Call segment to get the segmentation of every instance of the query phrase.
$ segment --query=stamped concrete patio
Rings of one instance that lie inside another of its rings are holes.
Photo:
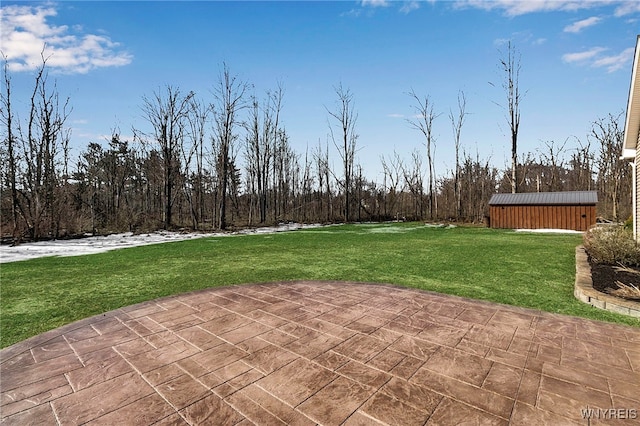
[[[570,424],[593,424],[640,424],[640,329],[385,285],[329,282],[290,282],[217,288],[147,302],[91,318],[45,333],[0,351],[0,414],[3,423],[24,425],[129,424],[256,424],[397,425],[476,424],[551,425]]]

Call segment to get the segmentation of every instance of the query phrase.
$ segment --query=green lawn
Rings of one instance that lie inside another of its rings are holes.
[[[207,238],[124,249],[100,254],[75,257],[54,257],[4,264],[0,268],[0,343],[2,347],[73,321],[124,306],[163,296],[222,285],[302,279],[365,281],[389,283],[589,318],[640,326],[640,320],[599,310],[577,301],[573,296],[575,247],[581,243],[581,235],[518,233],[511,231],[461,227],[450,229],[427,227],[421,223],[371,225],[344,225],[273,234]]]

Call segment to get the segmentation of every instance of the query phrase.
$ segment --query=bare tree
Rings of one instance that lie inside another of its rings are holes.
[[[456,203],[456,217],[460,219],[462,212],[459,175],[460,177],[460,141],[462,128],[466,114],[466,98],[463,91],[459,91],[458,96],[458,106],[457,115],[454,115],[453,111],[450,110],[449,117],[451,121],[454,138],[455,156],[454,188]]]
[[[330,180],[329,151],[328,142],[323,150],[319,139],[317,148],[313,151],[313,155],[316,166],[316,176],[318,180],[318,190],[319,215],[319,219],[327,222],[331,221],[332,210],[331,187]],[[322,214],[323,210],[326,210],[326,216]],[[325,204],[324,197],[326,192],[326,202]],[[324,204],[327,208],[322,208]]]
[[[620,121],[621,114],[616,116],[610,114],[605,118],[601,118],[593,123],[590,137],[596,140],[599,146],[599,153],[597,157],[597,183],[599,194],[599,208],[603,209],[601,213],[609,218],[616,220],[623,219],[630,209],[621,209],[620,205],[631,206],[631,201],[622,203],[622,197],[628,198],[631,193],[631,178],[628,163],[620,158],[622,147],[624,131],[621,126]]]
[[[244,97],[249,85],[232,75],[229,69],[225,63],[214,92],[215,102],[213,106],[214,126],[214,152],[216,156],[216,170],[218,181],[218,229],[226,229],[226,204],[230,178],[233,173],[232,166],[233,149],[238,136],[236,132],[236,128],[240,122],[237,113],[247,106]]]
[[[468,153],[463,153],[463,162],[461,168],[461,180],[463,183],[463,193],[462,197],[463,203],[466,207],[463,214],[470,220],[474,222],[481,222],[488,212],[488,205],[489,199],[496,189],[498,172],[491,164],[490,157],[485,160],[481,160],[477,152],[475,160]]]
[[[245,141],[245,153],[251,196],[256,201],[251,203],[250,209],[256,203],[259,216],[259,222],[264,223],[267,219],[267,209],[270,180],[272,173],[275,177],[275,157],[278,153],[277,144],[279,134],[283,130],[279,126],[284,91],[280,84],[275,92],[267,92],[267,98],[260,104],[256,97],[252,97],[249,119],[245,124],[247,132]],[[271,191],[273,198],[272,203],[275,208],[277,201],[277,184],[275,180]]]
[[[577,140],[578,146],[571,155],[571,159],[569,160],[570,170],[569,188],[572,190],[591,190],[593,186],[593,163],[594,159],[590,144],[589,138],[588,137],[585,145],[579,140]]]
[[[194,96],[193,91],[183,96],[178,88],[168,85],[165,94],[156,91],[152,98],[143,97],[143,104],[142,109],[146,119],[153,128],[151,136],[153,144],[158,146],[163,162],[163,175],[164,225],[165,229],[171,228],[172,222],[172,210],[174,199],[174,190],[178,179],[181,175],[180,154],[184,141],[187,119],[191,106],[191,101]]]
[[[413,217],[415,219],[422,219],[424,211],[423,204],[423,200],[424,192],[423,183],[422,156],[417,148],[412,151],[412,157],[411,170],[407,167],[403,167],[403,173],[406,184],[413,197],[414,210]]]
[[[415,118],[407,119],[411,127],[421,132],[425,138],[429,175],[429,211],[430,219],[433,219],[436,214],[436,208],[435,180],[434,161],[435,143],[436,139],[433,130],[433,122],[439,115],[434,112],[433,104],[428,95],[421,99],[413,90],[408,94],[415,102],[413,106],[415,113]]]
[[[6,163],[7,171],[2,167],[4,175],[10,189],[11,199],[12,235],[15,242],[19,239],[18,231],[18,212],[19,206],[16,180],[18,161],[15,150],[15,136],[13,132],[13,114],[11,102],[11,79],[8,70],[8,59],[3,54],[3,74],[5,85],[5,89],[1,97],[2,106],[0,109],[0,115],[4,126],[6,130],[6,135],[4,141],[4,145],[6,145]]]
[[[500,60],[500,69],[504,74],[502,86],[505,91],[507,104],[504,107],[507,113],[506,118],[510,129],[511,147],[511,187],[512,193],[518,192],[518,179],[517,172],[518,166],[517,151],[518,137],[520,122],[520,104],[522,97],[519,85],[519,78],[521,67],[520,58],[520,54],[510,40],[507,45],[507,51],[502,53]]]
[[[54,237],[59,235],[65,204],[56,199],[60,185],[59,178],[63,173],[65,166],[60,157],[68,151],[70,132],[64,125],[71,111],[68,98],[61,104],[56,84],[52,88],[48,82],[47,59],[42,55],[42,63],[36,73],[34,86],[28,105],[28,117],[26,123],[26,135],[19,122],[14,126],[11,105],[10,80],[5,70],[5,82],[7,86],[2,94],[3,109],[2,113],[3,119],[8,125],[6,142],[9,167],[7,174],[12,191],[12,205],[16,207],[16,217],[20,216],[29,237],[35,239],[48,235]]]
[[[381,156],[381,161],[383,169],[383,188],[384,192],[383,213],[387,218],[392,216],[399,217],[400,212],[397,209],[397,205],[402,194],[405,189],[406,181],[402,179],[404,168],[403,162],[399,154],[394,149],[394,154],[387,159]]]
[[[348,89],[344,89],[341,83],[335,90],[337,96],[336,107],[334,111],[327,110],[330,116],[334,118],[337,122],[340,132],[339,137],[334,133],[333,126],[329,122],[330,136],[339,154],[342,161],[344,179],[342,183],[345,199],[344,216],[347,223],[350,219],[351,187],[353,176],[353,167],[358,136],[355,132],[355,125],[358,117],[354,110],[353,93]]]
[[[546,149],[542,150],[539,150],[540,156],[540,169],[547,174],[544,184],[545,184],[545,190],[554,192],[564,190],[564,186],[565,180],[563,175],[566,171],[565,164],[565,159],[564,155],[566,151],[565,148],[567,141],[561,144],[558,144],[554,141],[545,141],[544,144]],[[539,193],[543,183],[539,171],[538,176],[538,191]]]
[[[273,152],[273,174],[272,172],[273,184],[272,191],[274,195],[273,200],[274,216],[277,221],[282,220],[286,220],[290,198],[295,196],[296,186],[299,173],[299,164],[297,155],[292,148],[289,142],[289,137],[285,130],[282,129],[278,131]]]
[[[498,178],[499,174],[498,169],[492,166],[490,158],[481,159],[478,152],[473,156],[463,149],[461,156],[459,180],[460,184],[462,209],[461,220],[477,223],[484,221],[488,212],[488,203],[490,198],[496,191],[499,186]],[[440,178],[438,191],[444,202],[443,212],[454,214],[456,209],[456,201],[454,197],[454,175],[453,170],[450,175]],[[507,179],[506,175],[503,179]]]
[[[284,94],[283,86],[279,83],[276,91],[267,93],[268,100],[264,118],[263,133],[263,144],[268,146],[265,156],[272,156],[271,161],[273,184],[271,189],[274,221],[278,219],[279,209],[278,198],[280,194],[279,189],[279,183],[281,180],[277,175],[277,170],[279,162],[283,152],[283,137],[288,142],[288,138],[285,130],[280,128],[280,116]],[[269,161],[265,159],[262,166],[263,170],[262,176],[263,184],[262,204],[264,209],[265,221],[267,213],[267,195],[266,193],[269,180]]]
[[[253,213],[254,205],[260,204],[260,198],[263,191],[262,185],[263,183],[262,174],[263,170],[264,156],[268,149],[263,149],[261,142],[261,138],[260,107],[257,99],[254,95],[251,100],[251,104],[249,118],[245,124],[246,129],[245,148],[246,167],[247,175],[247,187],[250,192],[248,224],[251,226],[253,219]],[[261,206],[257,209],[261,212],[259,222],[263,222],[263,216]],[[258,200],[253,200],[255,196]],[[267,159],[271,157],[267,156]]]
[[[314,180],[312,170],[313,164],[312,156],[309,151],[309,147],[307,146],[304,157],[304,165],[301,186],[301,198],[299,207],[301,220],[305,222],[316,219],[310,216],[310,212],[314,210],[309,208],[313,203],[313,196],[312,196]]]
[[[204,162],[206,129],[211,111],[209,106],[204,103],[199,101],[194,98],[191,103],[189,112],[187,116],[189,127],[189,134],[191,141],[191,146],[195,155],[196,163],[195,173],[193,173],[192,185],[193,197],[188,197],[191,212],[193,217],[194,226],[197,230],[199,222],[203,221],[205,209],[204,204],[205,166]],[[185,186],[185,195],[189,192]]]

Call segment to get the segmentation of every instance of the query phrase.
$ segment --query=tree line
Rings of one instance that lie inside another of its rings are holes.
[[[520,95],[516,85],[519,66],[510,56],[499,63],[504,67],[508,117],[512,131],[512,165],[502,171],[492,165],[491,158],[482,158],[461,144],[467,102],[464,92],[458,92],[457,109],[449,112],[456,167],[437,177],[433,124],[439,117],[429,96],[408,92],[416,114],[406,123],[423,137],[424,150],[381,156],[382,182],[369,179],[355,157],[358,147],[357,118],[354,93],[341,85],[335,86],[335,105],[326,109],[329,136],[326,142],[297,153],[293,147],[281,116],[285,92],[281,84],[258,97],[250,84],[232,73],[226,63],[221,69],[209,100],[169,84],[140,100],[146,129],[134,128],[132,140],[123,140],[119,129],[113,129],[106,145],[92,141],[75,159],[70,156],[70,131],[66,124],[71,112],[70,99],[61,98],[54,82],[49,81],[46,57],[36,73],[28,107],[21,118],[14,109],[11,78],[5,57],[0,111],[2,122],[0,221],[3,239],[18,241],[124,231],[140,232],[159,229],[223,230],[234,227],[269,225],[287,221],[324,223],[360,221],[406,220],[450,220],[480,223],[488,213],[488,199],[496,192],[595,190],[599,191],[599,216],[622,221],[631,213],[631,169],[620,157],[623,134],[620,114],[596,119],[585,140],[543,141],[536,152],[516,155]],[[340,160],[337,168],[331,163],[332,153]]]

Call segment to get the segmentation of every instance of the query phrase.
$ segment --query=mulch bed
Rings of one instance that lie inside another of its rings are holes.
[[[592,280],[593,288],[605,294],[611,294],[606,289],[616,289],[620,287],[615,282],[620,281],[626,284],[632,284],[640,288],[640,274],[624,271],[613,265],[602,264],[593,262],[589,257],[589,261],[591,268]],[[640,268],[633,268],[637,271],[640,271]],[[639,299],[630,299],[634,301]]]

